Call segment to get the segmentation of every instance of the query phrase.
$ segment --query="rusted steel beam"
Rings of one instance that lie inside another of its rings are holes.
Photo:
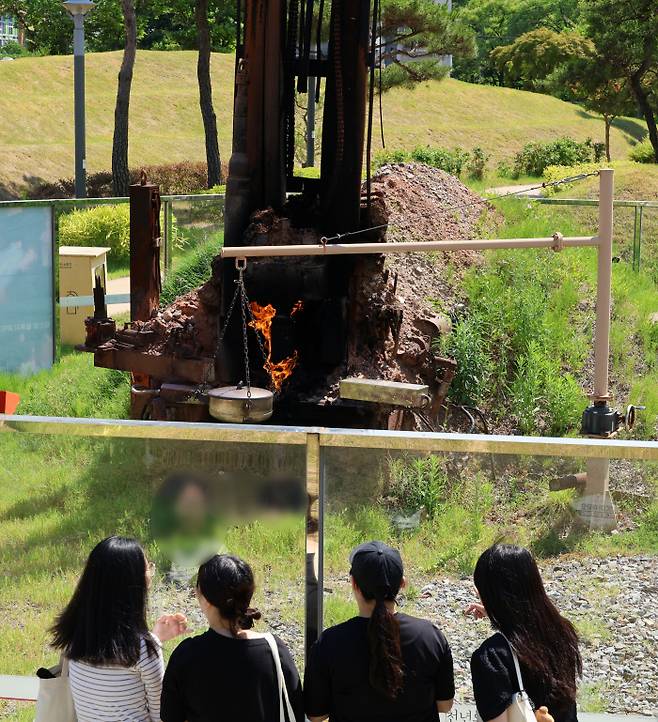
[[[158,308],[161,289],[160,262],[160,245],[161,241],[160,226],[160,195],[158,186],[146,182],[146,178],[143,173],[141,183],[129,187],[130,208],[130,275],[131,297],[131,320],[148,320],[154,310]]]
[[[356,229],[359,225],[365,126],[370,0],[333,0],[331,13],[328,68],[322,138],[321,189],[323,224],[325,231],[342,233]]]
[[[165,379],[170,382],[177,381],[199,384],[212,384],[215,380],[215,364],[214,359],[182,359],[165,355],[148,355],[133,349],[101,348],[96,350],[94,358],[94,366],[99,367],[127,371],[139,374],[144,374],[157,379]]]

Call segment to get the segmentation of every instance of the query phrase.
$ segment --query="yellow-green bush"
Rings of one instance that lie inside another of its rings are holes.
[[[59,217],[59,242],[61,246],[80,246],[107,247],[111,248],[110,258],[115,262],[129,261],[130,241],[129,205],[106,205],[88,209],[76,210]]]
[[[654,150],[648,138],[647,138],[633,147],[629,154],[630,159],[639,163],[657,163]]]

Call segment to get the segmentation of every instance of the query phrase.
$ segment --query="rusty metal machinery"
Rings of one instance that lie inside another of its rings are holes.
[[[360,226],[361,190],[366,120],[366,94],[368,71],[374,61],[369,45],[372,4],[369,0],[245,0],[240,0],[236,76],[233,146],[227,188],[225,241],[227,246],[243,246],[243,236],[250,214],[255,210],[269,207],[279,211],[289,191],[302,191],[318,197],[320,211],[319,226],[327,233],[351,232]],[[321,180],[296,178],[294,174],[295,118],[295,97],[297,92],[308,92],[309,76],[325,80]]]

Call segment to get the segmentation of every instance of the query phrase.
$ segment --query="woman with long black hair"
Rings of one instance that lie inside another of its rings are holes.
[[[208,620],[209,628],[204,634],[185,640],[174,650],[165,672],[160,713],[162,722],[215,722],[220,719],[235,722],[272,722],[280,720],[282,710],[287,722],[304,722],[303,700],[299,676],[290,652],[283,642],[272,635],[262,634],[253,630],[254,622],[261,618],[260,612],[250,606],[255,588],[254,576],[249,565],[238,557],[224,554],[214,556],[199,568],[197,583],[197,596],[201,610]]]
[[[484,722],[505,722],[508,710],[523,686],[535,709],[546,706],[556,722],[573,722],[577,721],[576,704],[577,678],[583,673],[578,636],[572,624],[561,615],[546,593],[537,564],[529,551],[517,546],[497,544],[483,552],[476,565],[474,579],[481,603],[469,605],[466,612],[478,617],[488,617],[496,632],[475,651],[471,660],[472,681],[478,713]],[[515,666],[514,655],[518,659],[521,682]]]
[[[188,623],[182,614],[161,616],[151,633],[148,629],[146,619],[147,597],[153,571],[140,544],[135,539],[113,536],[102,541],[92,550],[72,598],[52,627],[53,644],[69,662],[69,679],[78,722],[160,722],[160,701],[163,673],[161,643],[185,632]]]
[[[402,560],[397,550],[374,540],[358,547],[350,554],[352,590],[359,609],[359,615],[322,633],[310,652],[305,675],[305,708],[311,722],[318,722],[330,716],[332,722],[436,722],[439,712],[447,712],[451,709],[455,691],[451,650],[442,632],[431,622],[395,612],[396,597],[405,584]]]

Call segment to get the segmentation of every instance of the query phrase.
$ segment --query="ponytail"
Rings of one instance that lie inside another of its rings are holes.
[[[198,588],[209,603],[218,609],[222,617],[229,623],[231,633],[237,637],[240,631],[250,629],[254,626],[254,622],[262,619],[260,611],[249,606],[255,590],[255,584],[252,571],[249,565],[237,557],[224,554],[215,556],[200,567],[197,580]]]
[[[372,687],[383,695],[392,700],[396,699],[402,690],[404,677],[400,635],[400,626],[398,620],[388,609],[383,599],[378,598],[369,621],[367,634],[369,650],[369,680]]]

